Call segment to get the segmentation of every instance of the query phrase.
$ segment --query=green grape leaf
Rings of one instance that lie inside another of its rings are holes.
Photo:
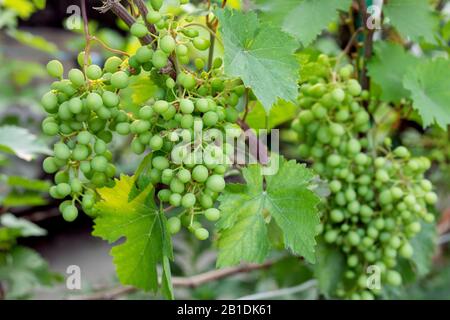
[[[262,24],[258,19],[256,13],[250,12],[245,14],[241,12],[225,9],[227,10],[217,10],[216,14],[219,19],[221,32],[225,50],[225,72],[231,76],[240,77],[246,86],[251,88],[267,112],[280,99],[288,101],[295,101],[297,94],[298,63],[294,55],[297,45],[294,38],[269,24]]]
[[[316,280],[317,279],[320,292],[326,296],[326,297],[330,297],[334,295],[337,285],[342,278],[345,270],[346,264],[345,259],[343,255],[338,248],[333,248],[321,243],[321,244],[317,246],[317,262],[314,268],[314,272]]]
[[[44,9],[46,5],[46,0],[33,0],[33,2],[35,5],[37,9]]]
[[[398,102],[402,99],[410,96],[410,92],[403,87],[403,78],[406,72],[417,65],[419,61],[418,58],[406,52],[403,47],[397,44],[379,41],[374,47],[375,55],[368,64],[368,73],[373,81],[381,88],[381,100],[388,102]]]
[[[19,218],[10,213],[6,213],[0,216],[0,226],[5,227],[10,229],[14,229],[18,231],[17,235],[21,237],[43,236],[47,234],[46,230],[41,228],[35,224],[25,219]]]
[[[436,124],[445,130],[450,122],[450,86],[448,80],[450,77],[450,61],[443,59],[437,59],[422,63],[414,69],[405,74],[403,81],[404,87],[410,91],[413,102],[413,108],[416,109],[421,117],[424,128]]]
[[[20,158],[30,162],[38,153],[45,154],[51,154],[51,150],[43,143],[37,140],[37,138],[34,134],[30,133],[27,129],[9,125],[0,127],[0,151],[9,153],[14,154]]]
[[[351,4],[351,0],[279,0],[275,1],[271,0],[256,0],[257,8],[262,11],[262,19],[269,21],[274,24],[282,26],[283,30],[293,35],[305,46],[310,45],[325,28],[332,22],[338,18],[338,10],[348,10]]]
[[[276,127],[282,124],[295,118],[297,113],[298,107],[292,103],[281,100],[279,100],[273,107],[270,111],[268,118],[266,112],[263,107],[259,102],[255,102],[251,107],[246,119],[246,123],[253,129],[271,129]]]
[[[411,240],[411,244],[414,250],[412,261],[416,271],[419,277],[426,275],[430,271],[432,263],[432,259],[435,252],[437,240],[437,232],[435,224],[431,223],[422,223],[422,228],[420,232]]]
[[[36,191],[47,192],[52,184],[48,181],[41,180],[35,179],[30,179],[26,177],[20,176],[8,176],[6,182],[9,187],[16,187],[21,188],[27,190]]]
[[[29,297],[34,289],[40,286],[49,286],[54,283],[62,280],[62,276],[56,273],[50,271],[47,263],[35,250],[20,246],[15,246],[11,251],[4,253],[0,251],[0,281],[5,281],[7,288],[7,298],[14,299],[25,298]]]
[[[151,184],[130,201],[130,194],[135,184],[135,177],[122,175],[113,188],[102,188],[97,190],[101,197],[101,201],[95,204],[100,213],[95,220],[93,235],[113,243],[122,238],[126,238],[125,242],[114,246],[111,251],[118,276],[122,284],[132,285],[143,290],[156,292],[159,286],[157,268],[159,264],[163,264],[163,272],[162,277],[163,291],[167,297],[172,298],[172,291],[170,287],[170,271],[169,260],[173,260],[172,246],[170,237],[166,229],[166,219],[164,213],[157,208],[153,200],[154,189]]]
[[[393,25],[402,36],[407,37],[416,42],[422,38],[429,43],[434,43],[435,39],[434,35],[438,25],[438,19],[434,16],[429,4],[428,1],[418,0],[390,0],[383,8],[385,19]]]
[[[35,35],[29,32],[22,31],[13,29],[15,30],[8,30],[8,35],[12,37],[20,43],[35,49],[54,55],[59,51],[58,47],[55,44],[40,36]]]
[[[285,246],[293,252],[303,256],[310,262],[314,262],[315,258],[314,253],[316,228],[319,223],[319,215],[316,207],[319,202],[319,197],[312,191],[308,189],[314,176],[312,171],[294,161],[286,161],[283,157],[278,157],[278,171],[273,175],[264,175],[263,168],[259,165],[251,165],[243,170],[243,175],[247,184],[238,186],[234,185],[226,190],[220,198],[220,208],[223,214],[217,225],[220,231],[218,242],[219,253],[217,265],[221,267],[238,264],[242,261],[253,262],[262,262],[269,252],[270,244],[268,238],[268,223],[273,219],[282,232]]]
[[[21,192],[14,190],[9,193],[2,199],[0,197],[0,204],[1,204],[7,207],[13,207],[34,206],[40,206],[45,205],[49,202],[43,195],[35,192]]]

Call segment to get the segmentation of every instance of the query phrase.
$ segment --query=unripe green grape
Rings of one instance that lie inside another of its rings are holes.
[[[85,194],[82,199],[82,207],[85,209],[89,209],[93,207],[95,203],[95,199],[94,195],[90,194]]]
[[[76,145],[72,153],[72,158],[77,161],[82,161],[88,158],[89,154],[89,150],[87,146],[85,145],[77,144],[79,145]]]
[[[428,192],[425,194],[425,198],[424,198],[427,204],[433,205],[437,203],[438,198],[436,194],[437,193],[432,192]]]
[[[106,153],[107,149],[107,145],[106,144],[103,140],[97,139],[94,145],[94,150],[97,155],[102,155],[102,154]]]
[[[208,100],[204,98],[201,98],[197,100],[195,104],[195,108],[200,112],[204,113],[208,111],[209,109],[209,107]]]
[[[203,208],[207,209],[213,207],[214,203],[214,201],[211,196],[210,196],[206,194],[202,194],[199,199],[200,204],[202,207]]]
[[[167,220],[167,227],[170,234],[175,234],[179,232],[181,228],[181,222],[179,218],[177,217],[172,217]]]
[[[216,57],[213,61],[213,66],[212,64],[213,69],[218,69],[222,67],[223,63],[223,62],[222,58],[218,57]]]
[[[327,116],[327,112],[326,108],[324,108],[321,104],[317,103],[315,104],[314,104],[311,110],[315,118],[319,119],[323,119]]]
[[[190,74],[182,73],[180,73],[177,78],[177,82],[182,85],[182,86],[188,90],[192,90],[196,85],[196,81],[194,76]]]
[[[148,62],[152,60],[153,52],[154,51],[147,46],[141,46],[136,52],[135,56],[137,60],[140,64],[143,64]]]
[[[347,151],[351,154],[356,154],[360,152],[361,150],[361,145],[358,140],[354,139],[349,140],[349,141],[347,145]]]
[[[68,73],[68,78],[71,82],[73,84],[77,87],[83,86],[85,83],[85,77],[82,71],[78,69],[71,69]]]
[[[163,170],[169,167],[169,162],[166,158],[161,156],[158,156],[152,159],[152,163],[153,167],[157,169],[162,171]]]
[[[344,219],[344,215],[342,211],[337,209],[335,209],[331,211],[330,216],[331,220],[336,223],[342,222]]]
[[[103,106],[103,101],[100,95],[94,92],[91,93],[90,92],[86,99],[86,106],[90,109],[95,111],[96,110],[97,110]]]
[[[330,230],[325,233],[324,238],[327,243],[334,243],[336,240],[338,236],[338,231],[334,230]]]
[[[77,193],[75,194],[81,193],[81,192],[83,188],[82,184],[80,180],[76,178],[73,178],[72,180],[71,178],[70,185],[72,193]]]
[[[103,73],[101,68],[99,66],[95,65],[89,65],[86,70],[86,74],[87,78],[92,80],[96,80],[100,79]]]
[[[107,178],[104,172],[95,172],[92,177],[91,180],[91,181],[95,186],[100,187],[104,186],[107,180]]]
[[[146,18],[147,22],[151,24],[155,24],[159,22],[160,21],[162,17],[160,13],[157,11],[150,10],[147,15]]]
[[[193,39],[193,44],[195,48],[201,51],[207,50],[209,48],[211,44],[209,40],[201,37],[197,37]]]
[[[402,279],[401,274],[394,270],[388,270],[386,274],[386,281],[389,285],[396,286],[400,286],[402,283]]]
[[[91,167],[94,171],[101,172],[105,172],[107,167],[108,162],[106,158],[104,156],[98,155],[100,156],[95,156],[91,161]]]
[[[92,60],[90,56],[88,58],[86,62],[85,59],[85,51],[81,51],[78,55],[77,57],[77,61],[79,66],[82,67],[85,65],[85,61],[87,64],[88,65],[92,63]]]
[[[180,108],[181,112],[187,114],[191,114],[194,110],[194,104],[191,100],[187,99],[182,99],[180,102]]]
[[[184,184],[178,179],[177,178],[173,178],[170,183],[170,190],[174,193],[178,193],[180,194],[184,192],[185,188]]]
[[[193,207],[195,205],[196,201],[195,195],[191,193],[187,193],[182,197],[181,204],[183,207],[188,209]]]
[[[138,138],[134,138],[132,141],[131,146],[132,152],[138,155],[142,154],[145,150],[145,146],[140,142]]]
[[[69,105],[68,106],[71,113],[76,114],[80,113],[82,111],[83,105],[83,104],[80,98],[76,97],[74,97],[69,101]]]
[[[51,91],[50,91],[43,95],[43,96],[41,100],[41,103],[45,110],[49,113],[53,113],[57,112],[58,108],[58,100],[56,95]]]
[[[194,231],[194,234],[197,239],[202,241],[208,239],[209,235],[209,233],[207,229],[203,228],[199,228]]]
[[[198,165],[193,169],[192,174],[192,178],[196,181],[201,183],[206,181],[208,178],[209,174],[208,170],[205,166],[201,165]]]
[[[159,45],[161,49],[162,50],[167,54],[169,55],[174,51],[176,47],[176,43],[174,39],[171,35],[166,35],[160,39]]]
[[[49,75],[56,78],[60,78],[62,77],[64,72],[64,68],[61,62],[57,60],[52,60],[47,64],[46,68]]]
[[[343,102],[345,98],[345,93],[342,89],[338,88],[335,88],[331,93],[332,98],[337,102]]]
[[[113,92],[109,91],[105,91],[104,93],[103,91],[102,97],[103,103],[106,107],[111,108],[118,106],[119,104],[120,99],[119,99],[118,95]]]
[[[148,31],[145,25],[141,23],[137,22],[136,22],[131,26],[130,31],[130,33],[134,36],[138,38],[141,38],[147,35],[148,33]]]
[[[222,192],[225,188],[225,182],[222,176],[218,175],[212,175],[207,179],[206,184],[207,188],[215,192]]]
[[[357,232],[352,231],[347,234],[347,238],[346,238],[349,244],[353,246],[357,246],[360,242],[360,237]]]
[[[205,216],[207,220],[212,221],[216,221],[220,219],[221,213],[218,209],[214,208],[210,208],[205,211]]]
[[[70,222],[74,221],[77,218],[78,214],[78,209],[73,205],[72,204],[65,206],[65,207],[62,212],[63,217],[65,221]]]
[[[178,179],[183,183],[188,183],[191,179],[191,172],[189,170],[185,169],[181,169],[177,174]]]
[[[163,119],[167,121],[172,119],[175,115],[177,111],[175,107],[173,105],[169,105],[168,109],[162,113]]]
[[[168,63],[168,57],[167,55],[164,51],[160,50],[156,50],[153,54],[152,58],[152,62],[155,68],[160,69],[166,67]]]
[[[106,60],[104,67],[105,71],[109,73],[114,73],[118,71],[123,61],[119,57],[113,56]]]
[[[189,52],[188,51],[188,47],[182,44],[178,44],[175,49],[176,51],[177,56],[187,56]]]
[[[56,158],[60,159],[65,160],[70,158],[71,152],[67,145],[61,142],[54,145],[54,154]]]
[[[159,11],[161,8],[164,2],[163,0],[150,0],[150,3],[152,7],[155,11]]]
[[[194,64],[197,70],[203,70],[205,68],[205,64],[206,64],[204,59],[200,58],[196,58],[194,61]]]
[[[115,88],[119,89],[123,89],[127,87],[129,82],[129,78],[127,74],[123,71],[116,71],[111,77],[111,85]]]
[[[63,198],[67,196],[71,193],[71,189],[69,184],[64,182],[56,185],[56,189],[58,194]]]
[[[128,59],[128,62],[129,66],[137,71],[140,70],[141,66],[141,61],[140,63],[135,54]]]
[[[129,123],[125,122],[121,122],[123,123],[118,123],[116,126],[116,132],[120,134],[121,135],[128,135],[130,132],[130,127]]]
[[[205,125],[205,126],[210,127],[214,126],[216,125],[218,121],[218,117],[217,113],[212,111],[209,111],[205,113],[202,118]]]
[[[153,107],[152,107],[155,112],[161,114],[167,111],[169,107],[169,103],[167,101],[161,100],[159,100],[154,103]]]
[[[54,136],[58,134],[59,130],[59,125],[54,122],[47,122],[42,124],[42,129],[45,135]]]
[[[48,157],[44,159],[43,164],[43,169],[46,173],[51,174],[55,173],[58,169],[58,167],[55,162],[53,157]]]
[[[154,151],[157,151],[161,149],[163,145],[163,139],[158,135],[154,135],[150,140],[149,144],[150,148]]]

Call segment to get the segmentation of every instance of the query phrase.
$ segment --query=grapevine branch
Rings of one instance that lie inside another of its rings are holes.
[[[104,6],[100,7],[94,8],[102,13],[107,13],[105,12],[111,11],[125,23],[129,28],[137,21],[126,9],[120,2],[120,0],[102,0]],[[143,37],[139,39],[142,45],[147,45],[152,43],[153,39],[151,35],[148,34]]]
[[[268,261],[262,264],[250,264],[216,270],[210,271],[190,277],[172,277],[172,283],[174,287],[182,287],[195,288],[201,285],[242,273],[246,273],[254,271],[266,269],[272,266],[277,261]],[[138,289],[128,286],[126,287],[119,287],[87,295],[82,295],[70,297],[71,300],[108,300],[115,299],[119,297],[136,291]]]
[[[373,42],[374,28],[370,28],[366,25],[369,18],[366,5],[365,0],[359,0],[359,8],[363,21],[363,25],[366,31],[365,33],[364,46],[364,64],[361,76],[361,82],[363,89],[369,89],[370,85],[368,76],[366,63],[371,58],[373,51]]]

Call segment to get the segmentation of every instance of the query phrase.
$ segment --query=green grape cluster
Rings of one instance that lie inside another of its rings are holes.
[[[430,168],[430,161],[424,157],[413,158],[406,147],[400,146],[393,148],[390,139],[377,146],[370,140],[371,124],[370,116],[364,108],[364,103],[368,98],[367,92],[362,91],[359,82],[351,77],[353,70],[351,65],[344,66],[335,74],[332,69],[329,57],[322,55],[318,57],[318,63],[330,71],[302,84],[298,103],[301,109],[297,119],[291,124],[298,136],[300,144],[298,152],[302,159],[313,161],[313,169],[328,183],[330,194],[324,206],[320,234],[325,243],[341,251],[346,258],[346,268],[343,279],[336,288],[335,296],[354,299],[373,299],[380,293],[379,289],[367,287],[368,275],[367,268],[372,265],[378,266],[382,276],[382,283],[398,287],[402,282],[402,276],[397,269],[400,258],[411,259],[414,251],[410,241],[421,229],[421,221],[431,223],[435,216],[426,209],[437,202],[437,197],[430,181],[424,178],[424,173]]]
[[[54,198],[59,199],[72,198],[61,203],[60,208],[64,218],[68,221],[74,221],[79,213],[75,202],[80,203],[86,213],[94,214],[93,207],[96,199],[95,188],[114,185],[113,179],[116,169],[112,161],[113,155],[108,149],[108,145],[113,139],[112,131],[122,123],[126,123],[130,120],[128,114],[119,108],[120,99],[116,91],[128,85],[130,72],[122,69],[123,60],[117,57],[111,57],[105,63],[103,68],[92,63],[82,70],[75,68],[68,71],[67,78],[63,78],[64,74],[63,64],[56,60],[50,61],[47,65],[48,74],[59,79],[51,84],[51,90],[42,97],[41,103],[48,115],[42,122],[42,131],[49,136],[58,136],[59,140],[54,146],[54,155],[45,159],[43,163],[44,172],[55,174],[55,184],[50,190],[50,195]],[[79,65],[84,67],[84,52],[78,56]]]
[[[242,131],[237,124],[238,114],[236,107],[245,91],[242,81],[224,76],[221,58],[211,61],[210,68],[206,68],[206,61],[200,58],[191,61],[192,50],[204,51],[210,47],[210,41],[199,36],[199,32],[188,24],[193,19],[188,16],[183,19],[159,11],[162,1],[150,1],[151,9],[146,17],[147,22],[157,27],[157,34],[152,34],[155,42],[140,47],[135,54],[126,59],[112,57],[107,60],[102,68],[89,62],[81,52],[78,60],[84,71],[73,69],[68,72],[67,79],[62,79],[64,71],[60,62],[53,60],[47,65],[48,73],[60,80],[52,84],[52,90],[43,96],[42,105],[49,115],[43,122],[43,131],[50,136],[60,136],[60,141],[54,145],[54,156],[45,159],[43,166],[46,173],[55,173],[55,184],[50,191],[52,197],[59,199],[72,198],[61,203],[61,211],[66,220],[73,221],[77,215],[76,201],[80,203],[85,212],[95,214],[96,188],[114,185],[115,170],[108,144],[112,141],[114,132],[120,135],[132,137],[131,150],[138,155],[151,152],[151,163],[148,172],[149,179],[157,190],[157,198],[162,207],[182,208],[177,215],[168,218],[168,229],[171,234],[177,233],[183,225],[199,239],[204,240],[210,236],[208,230],[202,226],[199,217],[203,216],[210,221],[218,221],[221,212],[215,207],[216,200],[225,187],[224,176],[228,168],[229,160],[235,150],[226,140],[238,137]],[[128,86],[130,77],[142,73],[148,75],[162,89],[134,114],[125,112],[121,105],[119,92]],[[132,35],[141,38],[150,34],[146,24],[138,20],[129,28]],[[170,67],[175,72],[165,72]]]

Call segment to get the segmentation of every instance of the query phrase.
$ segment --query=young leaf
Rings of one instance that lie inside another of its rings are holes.
[[[128,199],[135,182],[134,177],[122,175],[113,188],[102,188],[98,190],[102,200],[95,207],[101,212],[96,219],[93,234],[112,243],[122,238],[126,238],[124,243],[114,246],[111,251],[119,279],[124,284],[132,285],[141,289],[156,291],[159,286],[157,268],[158,264],[163,264],[164,273],[162,281],[164,292],[168,298],[172,297],[170,288],[167,284],[170,279],[170,270],[168,261],[173,259],[171,240],[166,229],[166,219],[164,213],[160,212],[153,201],[153,185],[148,185],[145,190],[131,200]]]
[[[327,297],[333,296],[335,292],[337,285],[342,278],[345,270],[346,264],[344,256],[338,249],[329,247],[324,244],[317,245],[317,262],[314,268],[314,273],[317,280],[320,291],[323,294]]]
[[[222,219],[217,223],[220,231],[218,242],[219,253],[217,265],[221,267],[238,264],[242,261],[253,262],[262,262],[267,255],[270,246],[267,234],[268,222],[273,218],[283,233],[283,239],[286,247],[295,253],[303,256],[312,263],[315,259],[314,252],[316,228],[319,223],[319,215],[316,207],[320,199],[308,188],[313,177],[313,173],[304,166],[280,157],[278,172],[272,176],[263,176],[261,165],[252,165],[242,170],[247,185],[229,187],[220,198],[220,208],[223,213]]]
[[[0,127],[0,151],[1,151],[17,155],[18,157],[27,161],[31,161],[37,153],[46,154],[51,154],[51,150],[48,149],[44,144],[37,140],[37,137],[33,134],[30,133],[27,129],[9,125],[7,126]]]
[[[220,22],[220,27],[225,49],[225,71],[228,75],[240,77],[246,86],[251,88],[267,112],[278,99],[283,99],[287,101],[294,101],[297,95],[298,64],[293,53],[297,48],[297,43],[292,37],[269,24],[262,24],[258,19],[256,13],[251,12],[246,14],[226,9],[215,12]]]
[[[408,70],[415,67],[420,62],[418,58],[406,52],[400,45],[386,42],[377,42],[374,49],[376,54],[370,61],[368,65],[368,72],[371,78],[382,90],[381,97],[382,100],[388,102],[398,102],[402,99],[410,95],[409,91],[404,88],[403,83],[403,77]]]
[[[47,263],[35,250],[20,246],[16,246],[9,252],[0,252],[0,281],[4,281],[7,286],[7,298],[14,299],[25,298],[31,294],[33,289],[40,286],[48,286],[62,279],[60,275],[50,271]]]
[[[403,82],[404,86],[410,91],[413,102],[413,108],[417,110],[422,119],[424,128],[435,123],[446,131],[448,123],[450,125],[450,88],[448,80],[450,77],[450,61],[443,59],[437,59],[435,60],[426,62],[421,64],[415,69],[410,70],[404,77]]]
[[[348,10],[351,4],[351,0],[279,0],[275,1],[271,0],[256,0],[257,8],[261,10],[263,19],[275,24],[282,26],[283,30],[293,35],[305,46],[310,45],[317,37],[330,23],[338,18],[338,10]]]
[[[6,213],[0,216],[0,227],[4,227],[17,230],[18,232],[18,236],[22,237],[43,236],[47,234],[46,230],[41,228],[35,224],[25,219],[19,218],[10,213]]]
[[[397,30],[402,36],[407,37],[414,41],[418,41],[422,38],[429,43],[435,43],[434,34],[438,24],[438,20],[434,17],[429,5],[428,1],[418,0],[390,0],[384,7],[383,9],[385,17]]]
[[[430,270],[432,262],[432,258],[435,252],[437,236],[435,224],[427,223],[422,223],[422,230],[411,241],[411,245],[413,246],[414,252],[412,259],[416,271],[419,277],[426,275]]]
[[[258,102],[255,103],[254,107],[252,107],[246,118],[246,122],[251,128],[256,129],[271,129],[290,120],[294,119],[297,114],[298,107],[292,103],[279,100],[273,107],[270,111],[268,117],[262,105]]]

